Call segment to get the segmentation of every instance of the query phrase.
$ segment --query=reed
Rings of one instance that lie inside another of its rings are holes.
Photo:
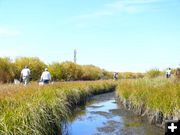
[[[8,85],[3,85],[0,89],[0,134],[9,135],[26,135],[30,134],[39,135],[49,135],[61,133],[61,127],[66,121],[73,111],[72,111],[75,106],[81,104],[85,102],[87,97],[92,95],[101,93],[111,91],[115,89],[115,84],[111,81],[91,81],[87,82],[73,82],[55,83],[52,85],[43,86],[39,86],[34,83],[26,87],[19,85],[20,86]]]
[[[179,82],[174,80],[174,78],[170,79],[161,78],[157,78],[155,79],[146,79],[126,80],[121,80],[118,85],[117,90],[117,95],[126,99],[130,101],[136,106],[144,105],[146,109],[147,108],[148,108],[152,110],[159,111],[163,112],[165,115],[171,114],[175,114],[180,108],[180,84]]]

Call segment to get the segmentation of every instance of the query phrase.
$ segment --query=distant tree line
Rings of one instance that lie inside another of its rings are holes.
[[[20,77],[20,73],[21,71],[24,67],[26,65],[30,68],[31,72],[31,77],[33,81],[35,81],[39,80],[42,72],[44,71],[45,67],[48,67],[50,74],[51,72],[52,80],[55,81],[68,81],[87,80],[91,80],[108,79],[112,79],[113,77],[113,72],[110,72],[100,68],[93,65],[79,65],[69,61],[64,62],[60,63],[56,62],[51,64],[46,64],[38,58],[36,57],[22,57],[16,58],[13,62],[10,58],[4,57],[0,57],[0,83],[9,83],[14,81],[14,79],[19,79]],[[157,69],[151,69],[145,73],[122,72],[118,72],[118,78],[121,79],[128,79],[147,78],[154,78],[165,75],[165,71],[161,71]],[[172,69],[172,74],[177,74],[176,76],[180,78],[180,68],[178,72],[177,73],[175,69]]]
[[[15,59],[14,63],[10,58],[5,57],[1,58],[0,59],[0,83],[9,83],[14,81],[14,79],[19,79],[20,77],[20,73],[21,71],[24,67],[26,65],[30,68],[31,72],[31,77],[33,81],[35,81],[39,80],[40,77],[42,72],[44,71],[45,67],[48,67],[50,73],[51,73],[53,82],[54,81],[67,81],[86,80],[92,80],[107,79],[111,79],[113,75],[113,73],[92,65],[79,65],[69,61],[60,63],[56,62],[57,63],[47,64],[49,65],[46,64],[38,58],[36,57],[20,57],[16,59]]]

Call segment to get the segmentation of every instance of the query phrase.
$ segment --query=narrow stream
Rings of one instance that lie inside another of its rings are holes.
[[[89,102],[88,102],[86,106],[78,108],[75,112],[73,117],[69,120],[67,127],[66,125],[66,130],[63,131],[63,135],[164,135],[164,130],[154,126],[153,126],[147,123],[145,118],[140,117],[136,115],[130,111],[125,110],[121,105],[118,105],[115,99],[114,93],[106,93],[108,94],[103,94],[93,97],[93,99]]]

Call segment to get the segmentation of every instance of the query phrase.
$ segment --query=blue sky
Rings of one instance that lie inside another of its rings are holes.
[[[124,71],[143,72],[153,68],[164,69],[168,67],[172,67],[176,68],[180,63],[180,0],[0,0],[0,56],[7,56],[13,59],[19,56],[34,56],[38,57],[47,63],[59,61],[73,60],[73,50],[77,48],[77,63],[82,64],[93,64],[111,71]]]

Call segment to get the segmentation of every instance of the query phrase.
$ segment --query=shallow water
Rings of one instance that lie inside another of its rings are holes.
[[[164,135],[164,134],[163,130],[157,127],[151,125],[146,122],[147,120],[143,118],[136,115],[130,111],[125,110],[121,105],[118,105],[114,97],[114,93],[110,93],[106,94],[102,94],[94,97],[93,98],[90,102],[88,102],[86,106],[79,108],[75,111],[74,115],[69,121],[64,131],[63,135]]]

